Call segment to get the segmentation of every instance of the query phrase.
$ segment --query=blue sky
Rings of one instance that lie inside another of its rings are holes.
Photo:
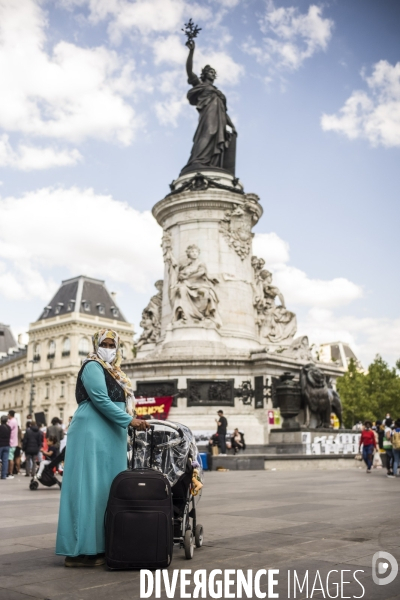
[[[398,1],[353,0],[324,2],[245,0],[18,0],[0,0],[0,77],[3,85],[0,103],[0,319],[21,333],[36,319],[61,280],[81,273],[105,279],[127,317],[138,327],[141,312],[163,272],[159,228],[149,212],[187,161],[198,116],[186,100],[185,49],[181,28],[190,16],[203,28],[196,47],[195,69],[210,63],[219,71],[216,84],[227,95],[229,112],[238,130],[237,174],[248,192],[258,193],[265,213],[256,227],[255,252],[264,257],[291,310],[298,314],[299,333],[309,335],[311,342],[348,341],[365,365],[378,353],[392,364],[400,355],[400,332],[398,259],[399,251],[400,45],[398,39],[400,8]]]

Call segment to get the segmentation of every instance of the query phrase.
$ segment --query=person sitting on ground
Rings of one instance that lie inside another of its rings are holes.
[[[233,435],[231,438],[231,442],[234,453],[235,454],[239,452],[239,450],[245,450],[246,445],[245,444],[244,438],[244,434],[237,429],[239,428],[235,428]]]
[[[367,473],[371,473],[373,458],[374,449],[376,448],[376,443],[374,431],[372,429],[372,423],[369,421],[365,421],[364,425],[364,429],[361,434],[360,438],[359,447],[359,451],[361,450],[361,446],[363,446],[362,455],[363,455],[363,459],[367,466]]]
[[[59,449],[57,445],[57,438],[51,436],[47,439],[48,443],[48,450],[42,450],[42,455],[46,458],[40,462],[39,469],[37,475],[39,480],[45,467],[48,464],[59,454]]]

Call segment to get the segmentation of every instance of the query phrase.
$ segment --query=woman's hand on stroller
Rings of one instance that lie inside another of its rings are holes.
[[[147,420],[143,420],[134,418],[130,423],[130,426],[140,431],[142,431],[146,430],[150,428],[150,424]]]

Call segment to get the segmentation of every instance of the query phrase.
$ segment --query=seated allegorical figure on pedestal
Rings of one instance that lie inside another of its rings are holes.
[[[143,331],[136,345],[136,349],[139,350],[145,344],[157,342],[160,334],[161,328],[162,293],[163,291],[163,280],[158,280],[155,284],[158,293],[153,296],[144,310],[143,309],[140,325],[143,329]]]
[[[286,309],[283,295],[278,288],[272,285],[272,274],[267,270],[259,267],[264,265],[265,260],[252,257],[252,265],[254,269],[256,282],[255,283],[254,306],[257,312],[257,316],[256,321],[259,326],[261,337],[271,342],[280,342],[292,339],[296,333],[297,325],[296,317],[294,313]],[[277,296],[281,305],[276,305],[275,300]]]
[[[193,72],[193,57],[195,46],[194,40],[189,38],[186,44],[189,49],[187,64],[188,83],[193,86],[187,95],[189,102],[196,107],[199,113],[199,123],[193,139],[193,145],[190,157],[187,164],[181,171],[181,175],[191,171],[196,171],[206,168],[220,168],[235,176],[235,161],[237,132],[227,112],[226,96],[213,85],[217,75],[215,70],[210,65],[206,65],[202,70],[200,78]]]
[[[169,267],[169,276],[170,280],[169,295],[173,312],[172,323],[180,321],[185,324],[192,322],[198,323],[207,319],[211,321],[219,328],[222,323],[218,311],[218,297],[214,287],[218,280],[208,276],[207,269],[204,263],[200,262],[199,255],[201,250],[195,245],[189,245],[186,250],[188,260],[178,264],[169,249],[165,254],[165,260]]]

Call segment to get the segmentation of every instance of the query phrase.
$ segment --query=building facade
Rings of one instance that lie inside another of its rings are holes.
[[[45,412],[47,422],[56,415],[66,421],[76,410],[75,392],[76,378],[83,360],[92,348],[92,335],[101,328],[115,329],[121,337],[123,357],[128,360],[133,358],[133,326],[125,318],[115,301],[114,295],[107,290],[104,281],[81,276],[62,282],[60,287],[50,302],[43,310],[38,320],[29,325],[29,345],[13,350],[0,359],[0,411],[14,410],[20,414],[23,422],[29,412]]]

